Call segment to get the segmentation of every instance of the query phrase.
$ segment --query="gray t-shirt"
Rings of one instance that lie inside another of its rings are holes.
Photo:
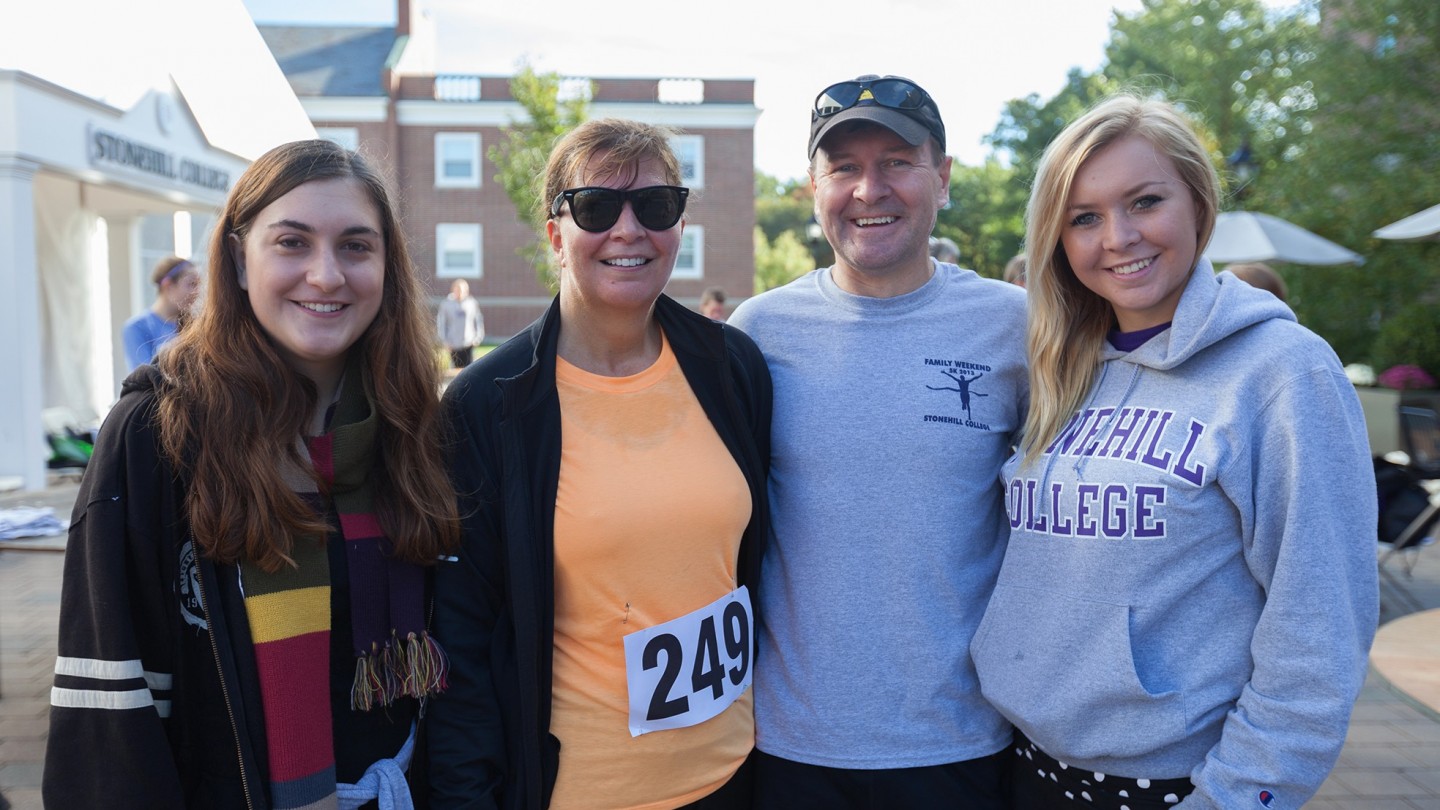
[[[756,340],[770,366],[775,390],[770,493],[773,535],[762,569],[755,697],[758,747],[770,755],[826,767],[867,769],[931,766],[988,756],[1009,744],[1010,724],[982,699],[968,648],[996,580],[1009,530],[999,473],[1024,418],[1028,389],[1024,356],[1024,290],[941,262],[931,280],[914,292],[885,300],[852,295],[838,289],[826,268],[744,302],[729,320]]]

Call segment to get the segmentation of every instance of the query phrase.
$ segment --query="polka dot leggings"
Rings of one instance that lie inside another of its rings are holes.
[[[1014,810],[1055,810],[1073,806],[1106,810],[1167,810],[1177,804],[1194,789],[1189,779],[1154,779],[1121,777],[1072,767],[1044,753],[1017,729],[1013,746],[1012,801]]]

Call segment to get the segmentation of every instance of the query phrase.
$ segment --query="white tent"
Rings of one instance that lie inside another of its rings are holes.
[[[276,144],[316,135],[314,129],[240,0],[149,0],[139,9],[131,5],[85,0],[78,3],[20,3],[7,6],[0,29],[0,346],[0,376],[9,386],[0,400],[0,487],[44,488],[48,456],[42,413],[58,408],[73,412],[86,426],[107,410],[127,369],[117,338],[124,320],[147,307],[153,292],[148,273],[159,255],[203,253],[203,238],[229,187],[251,161]]]
[[[1440,239],[1440,205],[1436,205],[1397,221],[1374,231],[1372,235],[1380,239],[1414,241],[1412,240]]]
[[[1315,265],[1363,264],[1364,259],[1361,255],[1280,218],[1260,212],[1224,212],[1218,215],[1214,232],[1205,254],[1212,262],[1221,263],[1259,261],[1276,261]]]

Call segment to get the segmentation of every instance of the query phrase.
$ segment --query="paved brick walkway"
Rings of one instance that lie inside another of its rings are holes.
[[[18,810],[42,810],[39,790],[48,720],[48,696],[52,678],[63,555],[59,541],[52,540],[19,552],[0,545],[0,793]],[[1306,810],[1440,810],[1440,713],[1397,690],[1373,669],[1354,711],[1350,733],[1336,769]],[[1405,577],[1393,560],[1382,579],[1382,623],[1440,607],[1440,546],[1423,551],[1412,577]],[[14,494],[0,496],[0,505],[55,505],[58,513],[68,518],[74,485],[64,485],[30,498]]]

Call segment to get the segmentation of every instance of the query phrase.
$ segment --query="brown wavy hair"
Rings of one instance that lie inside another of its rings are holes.
[[[350,350],[352,360],[358,351],[368,394],[379,420],[373,481],[375,512],[399,559],[426,565],[459,542],[455,499],[442,460],[443,428],[439,415],[440,370],[431,320],[384,180],[361,156],[323,139],[286,143],[265,153],[243,173],[232,188],[210,241],[205,299],[193,321],[180,331],[158,363],[162,375],[157,418],[163,452],[187,480],[185,510],[197,544],[208,559],[231,564],[247,559],[272,572],[291,562],[292,538],[327,534],[326,522],[287,483],[285,470],[307,470],[323,493],[325,485],[299,453],[299,441],[318,402],[314,384],[287,364],[253,313],[247,292],[240,287],[230,239],[243,239],[262,210],[297,187],[312,181],[349,178],[360,182],[382,221],[385,255],[382,301],[375,319]]]

